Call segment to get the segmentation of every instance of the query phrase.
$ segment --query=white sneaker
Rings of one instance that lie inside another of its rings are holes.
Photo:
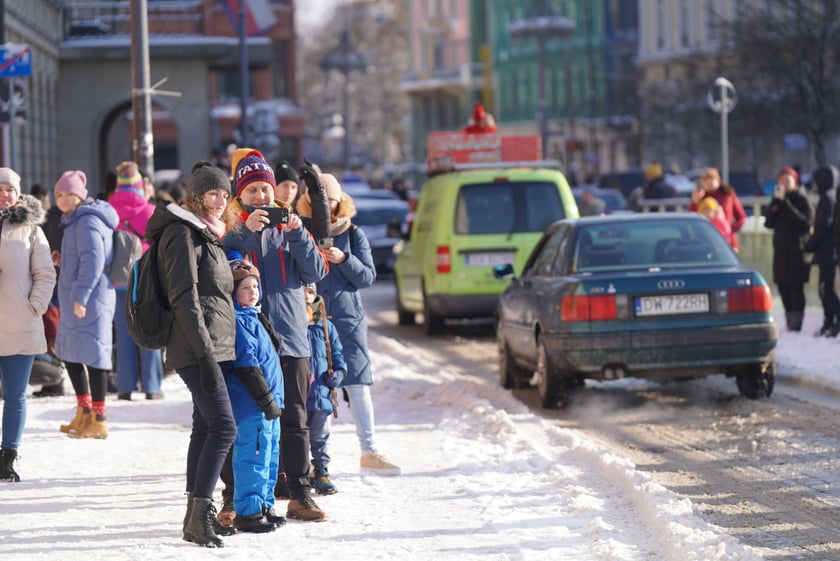
[[[401,471],[399,467],[396,465],[387,461],[383,455],[373,452],[363,452],[360,461],[360,466],[362,471],[368,471],[378,475],[400,475]]]

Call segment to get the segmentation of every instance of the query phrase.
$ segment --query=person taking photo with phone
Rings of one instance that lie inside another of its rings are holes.
[[[310,380],[309,361],[310,353],[307,332],[307,315],[303,289],[306,284],[320,281],[327,273],[327,263],[298,215],[291,213],[287,224],[271,225],[267,208],[290,205],[277,199],[274,171],[258,150],[239,152],[234,160],[233,179],[236,199],[232,203],[239,211],[240,225],[224,237],[222,244],[228,252],[235,250],[248,257],[259,270],[261,282],[262,310],[281,339],[281,353],[280,360],[284,383],[285,407],[281,416],[280,455],[290,494],[286,518],[310,521],[326,521],[326,513],[311,499],[310,446],[306,404]],[[246,207],[256,207],[250,213]]]

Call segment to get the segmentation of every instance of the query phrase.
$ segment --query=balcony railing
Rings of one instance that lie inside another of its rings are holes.
[[[130,2],[125,0],[108,2],[81,2],[66,5],[65,14],[68,25],[65,38],[79,38],[121,36],[130,35]],[[149,35],[202,35],[204,24],[203,0],[158,1],[149,0],[147,6]]]

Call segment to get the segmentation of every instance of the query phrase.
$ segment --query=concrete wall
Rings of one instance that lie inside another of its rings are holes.
[[[61,169],[83,169],[91,179],[91,193],[101,189],[101,178],[106,170],[114,167],[118,162],[101,161],[100,140],[107,116],[117,107],[131,101],[131,69],[125,60],[99,60],[92,61],[62,60],[58,92],[60,108]],[[210,109],[207,88],[208,69],[206,60],[184,58],[154,61],[151,71],[151,83],[168,76],[164,90],[182,92],[182,97],[155,97],[154,101],[170,109],[178,130],[178,142],[179,168],[187,171],[196,160],[212,157]]]

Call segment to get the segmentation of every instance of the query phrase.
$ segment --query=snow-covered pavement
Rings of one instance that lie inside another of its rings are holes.
[[[108,401],[110,436],[107,440],[73,440],[58,431],[58,425],[71,419],[74,397],[30,399],[28,420],[17,467],[23,481],[17,484],[1,483],[3,528],[0,532],[0,559],[86,561],[97,558],[126,560],[253,559],[258,558],[360,560],[471,560],[750,561],[762,558],[753,550],[705,522],[690,503],[661,486],[627,460],[606,451],[574,430],[559,428],[536,416],[506,391],[484,378],[453,373],[417,358],[416,353],[396,341],[372,333],[370,343],[378,381],[374,387],[379,443],[388,456],[403,467],[403,476],[387,478],[358,474],[358,445],[346,406],[333,428],[331,473],[340,493],[317,500],[330,518],[323,524],[291,522],[272,534],[226,537],[224,550],[206,550],[182,541],[180,528],[185,506],[184,469],[190,419],[189,396],[177,376],[165,380],[163,401]],[[803,334],[783,333],[777,350],[777,376],[840,391],[838,360],[840,341],[811,337],[820,322],[816,311],[809,310]]]

